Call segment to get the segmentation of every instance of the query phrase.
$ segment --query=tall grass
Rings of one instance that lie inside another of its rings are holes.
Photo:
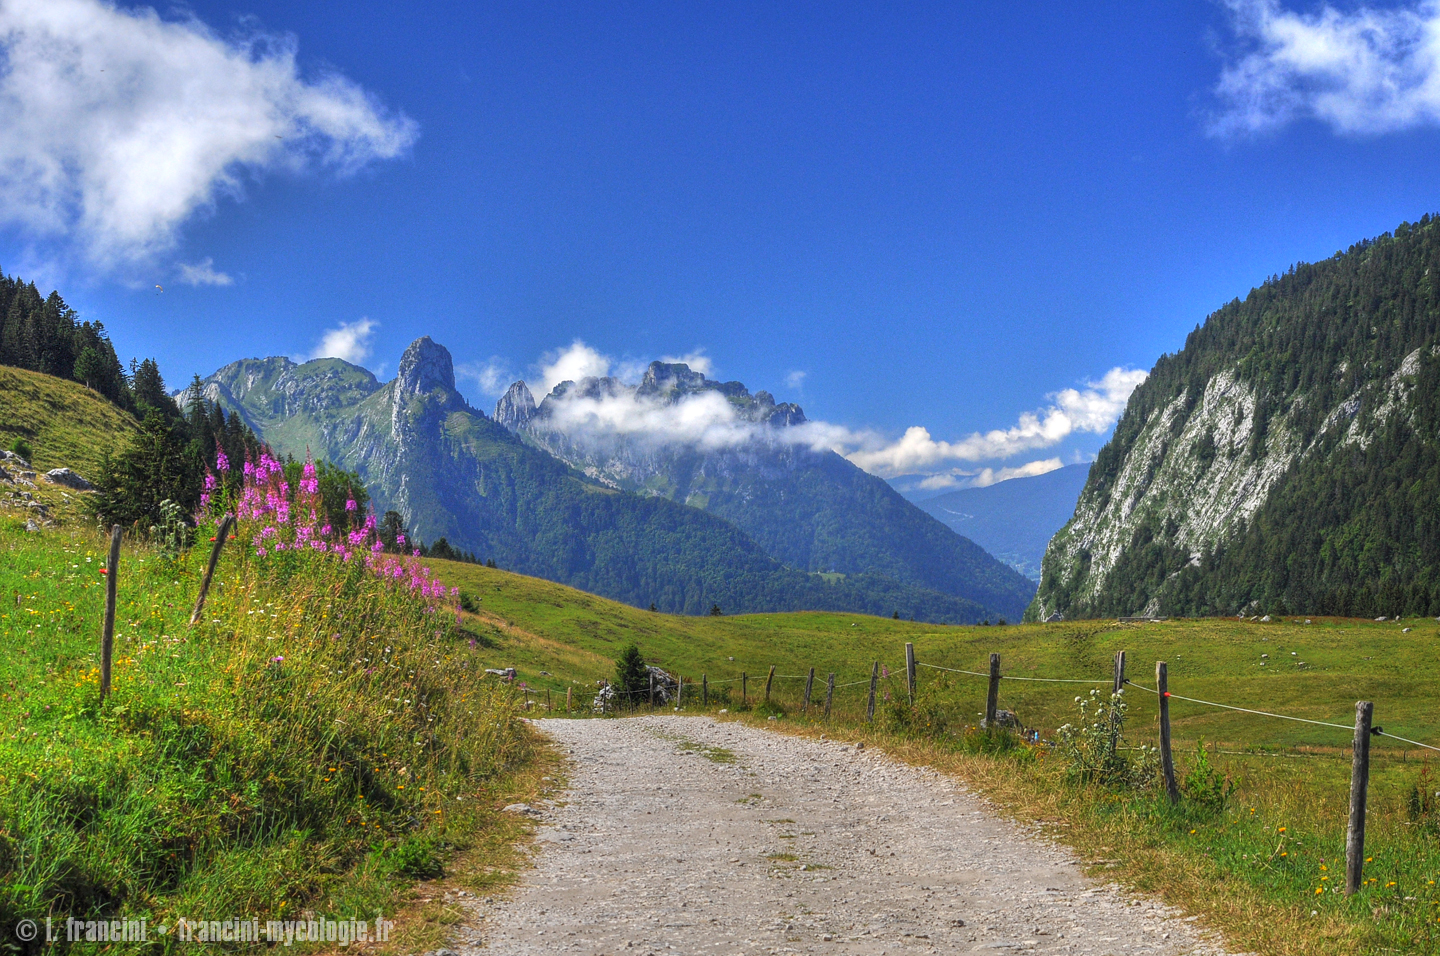
[[[532,752],[514,692],[476,680],[477,661],[450,608],[367,565],[314,549],[258,556],[246,529],[223,559],[202,623],[186,626],[204,555],[128,548],[118,569],[120,593],[113,694],[100,704],[96,652],[103,601],[101,541],[83,532],[26,535],[16,518],[0,519],[0,909],[0,934],[22,919],[148,917],[152,926],[182,917],[278,919],[300,911],[373,919],[377,911],[393,912],[397,891],[412,879],[437,874],[449,851],[464,846],[493,811],[493,795]]]

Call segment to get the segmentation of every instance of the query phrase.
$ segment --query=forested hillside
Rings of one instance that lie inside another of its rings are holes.
[[[81,382],[123,408],[134,411],[135,400],[130,383],[101,322],[77,321],[76,314],[56,291],[42,298],[35,284],[0,274],[0,365],[7,365]]]
[[[1280,612],[1359,615],[1440,614],[1440,246],[1440,221],[1430,216],[1318,263],[1297,265],[1220,309],[1190,335],[1182,352],[1162,357],[1145,383],[1134,393],[1112,439],[1097,457],[1073,519],[1051,544],[1032,616],[1155,613],[1185,615]]]

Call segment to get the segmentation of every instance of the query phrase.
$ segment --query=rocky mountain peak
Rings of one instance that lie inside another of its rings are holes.
[[[661,396],[677,391],[685,392],[699,390],[706,387],[707,381],[702,373],[694,371],[686,364],[654,361],[648,367],[637,390],[638,394],[644,396],[654,395]]]
[[[532,394],[523,380],[514,382],[497,403],[494,412],[494,421],[514,431],[525,425],[535,413],[536,405]]]
[[[439,387],[449,392],[455,390],[455,382],[452,357],[448,350],[426,335],[411,343],[400,360],[397,377],[397,389],[402,394],[414,394],[428,392]]]

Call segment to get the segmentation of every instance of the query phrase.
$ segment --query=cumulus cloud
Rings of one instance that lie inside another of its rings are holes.
[[[191,15],[163,18],[150,8],[124,9],[104,0],[5,0],[0,5],[0,161],[0,215],[38,241],[58,243],[103,268],[149,259],[174,246],[180,226],[223,196],[240,197],[243,178],[277,170],[331,169],[343,174],[404,153],[418,135],[414,121],[386,110],[355,83],[333,72],[301,77],[294,37],[252,33],[242,37],[223,38]]]
[[[613,363],[609,357],[588,346],[579,339],[575,339],[570,346],[547,354],[540,363],[538,383],[527,383],[538,400],[563,381],[577,381],[589,377],[599,378],[608,376]]]
[[[792,370],[787,375],[785,379],[786,386],[792,390],[797,390],[801,388],[806,377],[807,373],[801,370]]]
[[[955,468],[956,462],[1000,461],[1028,451],[1051,447],[1077,433],[1103,433],[1115,424],[1134,389],[1147,378],[1144,371],[1117,367],[1081,388],[1067,388],[1049,396],[1049,406],[1021,414],[1014,427],[973,434],[955,441],[936,440],[924,426],[912,426],[896,441],[874,431],[814,420],[781,429],[751,422],[719,392],[704,392],[669,401],[641,396],[624,387],[608,392],[573,390],[550,405],[549,427],[578,442],[603,444],[617,440],[658,445],[687,444],[710,451],[753,443],[788,444],[838,452],[866,471],[885,477],[929,473],[936,483],[924,487],[986,485],[1016,477],[1041,474],[1063,465],[1058,457],[1014,466],[967,471]],[[560,382],[609,377],[616,362],[578,339],[568,347],[546,355],[532,390],[540,401]]]
[[[667,363],[678,363],[685,364],[694,371],[708,377],[712,375],[714,370],[712,360],[705,354],[703,349],[697,349],[687,354],[678,356],[663,356],[658,360]]]
[[[1440,123],[1440,3],[1429,0],[1382,9],[1364,7],[1344,12],[1328,4],[1309,14],[1288,10],[1275,0],[1226,0],[1239,44],[1223,70],[1216,92],[1226,107],[1210,126],[1216,135],[1263,131],[1306,117],[1324,122],[1342,134],[1375,134]]]
[[[231,286],[235,280],[229,275],[214,269],[213,258],[208,257],[200,262],[193,264],[179,264],[179,281],[183,284],[194,286],[206,285],[211,286]]]
[[[327,357],[338,358],[356,365],[362,364],[371,355],[371,343],[374,331],[380,324],[366,317],[350,323],[341,322],[338,327],[326,331],[314,351],[299,360],[304,361]]]
[[[979,461],[1004,459],[1024,452],[1053,446],[1076,432],[1103,433],[1119,418],[1132,391],[1148,377],[1145,371],[1115,367],[1096,382],[1089,382],[1084,389],[1068,388],[1052,395],[1049,407],[1021,414],[1016,426],[973,434],[953,442],[934,439],[924,426],[911,426],[898,441],[878,446],[860,435],[846,457],[865,470],[887,477],[932,470],[950,461]]]
[[[501,396],[516,379],[509,366],[503,359],[497,356],[493,356],[483,363],[463,363],[456,366],[455,371],[458,377],[474,381],[483,395],[496,397]]]

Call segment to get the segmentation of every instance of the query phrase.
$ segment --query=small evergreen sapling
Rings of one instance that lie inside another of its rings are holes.
[[[636,645],[632,644],[623,650],[616,662],[616,691],[624,697],[624,702],[633,708],[649,691],[649,673],[646,663]]]

